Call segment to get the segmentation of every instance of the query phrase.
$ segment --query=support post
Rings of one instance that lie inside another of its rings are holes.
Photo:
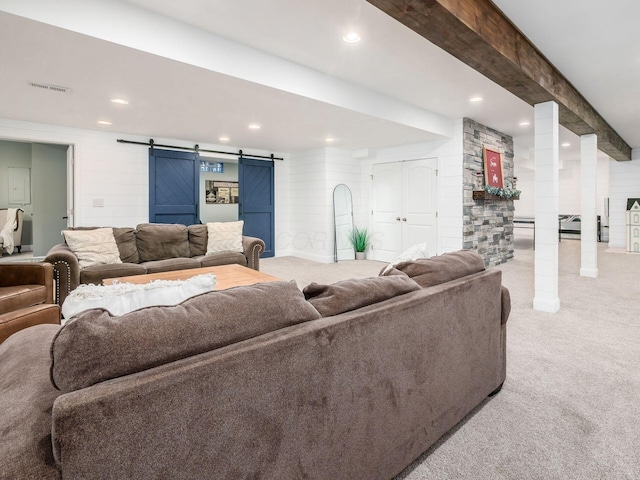
[[[597,253],[597,240],[598,236],[597,227],[597,213],[596,209],[597,189],[597,134],[581,135],[581,253],[581,263],[580,276],[598,278]]]
[[[560,302],[558,294],[558,242],[559,154],[558,150],[559,136],[559,120],[558,105],[552,101],[534,105],[535,123],[534,141],[535,159],[535,259],[534,263],[535,289],[533,309],[553,313],[560,309]]]

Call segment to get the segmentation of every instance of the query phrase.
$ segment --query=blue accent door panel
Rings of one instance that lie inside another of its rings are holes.
[[[199,155],[195,152],[183,152],[163,150],[152,148],[149,152],[149,223],[177,223],[188,225],[199,223],[198,209],[199,205]]]
[[[239,218],[244,221],[243,235],[260,238],[265,242],[265,250],[261,257],[274,257],[274,162],[241,158],[239,162]]]

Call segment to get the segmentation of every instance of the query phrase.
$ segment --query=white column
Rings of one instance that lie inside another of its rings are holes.
[[[558,105],[552,101],[535,105],[534,155],[535,159],[535,259],[534,263],[535,275],[535,293],[532,307],[536,310],[554,313],[558,311],[560,307],[558,292],[558,237],[559,233],[558,214],[559,154],[558,150],[559,136],[559,122]]]
[[[581,250],[581,263],[580,276],[598,278],[597,253],[597,213],[596,209],[597,189],[597,135],[593,134],[581,136]]]

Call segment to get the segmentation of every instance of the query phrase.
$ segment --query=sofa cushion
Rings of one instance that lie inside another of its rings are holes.
[[[234,252],[243,253],[242,236],[244,221],[237,221],[235,222],[215,222],[207,223],[207,238],[208,238],[206,255],[211,255],[224,252]]]
[[[305,297],[318,311],[324,317],[332,316],[386,300],[412,291],[419,290],[420,286],[412,279],[404,275],[402,276],[389,276],[360,279],[351,279],[342,281],[329,285],[324,285],[313,283],[304,288],[303,292]]]
[[[426,259],[425,258],[412,261],[400,263],[383,274],[387,276],[401,275],[405,274],[417,282],[420,286],[425,287],[433,286],[485,270],[484,262],[481,256],[474,251],[470,250],[459,250],[461,251],[447,253]]]
[[[80,273],[80,284],[94,284],[98,285],[102,283],[104,279],[111,278],[130,276],[146,274],[147,272],[145,266],[135,263],[119,263],[121,264],[102,265],[98,265],[85,268]]]
[[[53,456],[51,435],[52,421],[51,412],[54,401],[61,393],[52,386],[49,375],[50,353],[52,339],[60,328],[60,325],[37,325],[13,334],[0,345],[0,433],[0,479],[59,479],[60,474],[56,467]]]
[[[270,282],[208,293],[194,297],[176,306],[143,308],[116,318],[104,310],[96,309],[83,312],[64,325],[54,340],[51,352],[52,357],[51,378],[55,385],[63,391],[77,390],[105,380],[137,372],[217,348],[291,325],[319,318],[318,312],[306,300],[294,282]]]
[[[188,234],[190,251],[192,257],[198,256],[202,256],[206,254],[207,246],[207,224],[195,224],[188,226]]]
[[[111,227],[86,230],[64,230],[63,233],[66,243],[77,258],[81,269],[96,265],[122,263],[112,228]]]
[[[189,258],[169,258],[169,259],[153,261],[148,261],[140,264],[145,267],[148,274],[158,273],[162,272],[180,270],[200,268],[201,264],[197,259]]]
[[[12,286],[0,287],[0,314],[43,303],[47,300],[47,291],[45,285],[16,285]]]
[[[138,225],[136,229],[136,243],[140,262],[145,262],[183,257],[188,259],[191,255],[189,247],[188,232],[186,225],[174,224],[154,224],[149,223]]]
[[[202,267],[209,267],[223,265],[234,264],[238,264],[242,266],[247,266],[247,260],[246,256],[242,253],[232,252],[224,252],[220,253],[211,255],[205,255],[194,257],[194,260],[200,261]]]
[[[120,254],[120,258],[123,263],[139,263],[139,257],[136,242],[135,229],[128,227],[114,227],[113,231],[117,246]]]

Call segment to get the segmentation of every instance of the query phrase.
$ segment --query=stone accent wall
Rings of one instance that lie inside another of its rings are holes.
[[[513,181],[513,139],[509,136],[478,123],[473,120],[464,118],[464,127],[463,153],[464,157],[463,216],[463,249],[475,249],[484,259],[486,266],[494,266],[505,262],[513,257],[514,247],[513,224],[514,200],[473,200],[472,193],[477,187],[477,172],[484,173],[483,152],[483,147],[492,147],[502,153],[504,180]],[[481,183],[484,185],[484,176]]]

